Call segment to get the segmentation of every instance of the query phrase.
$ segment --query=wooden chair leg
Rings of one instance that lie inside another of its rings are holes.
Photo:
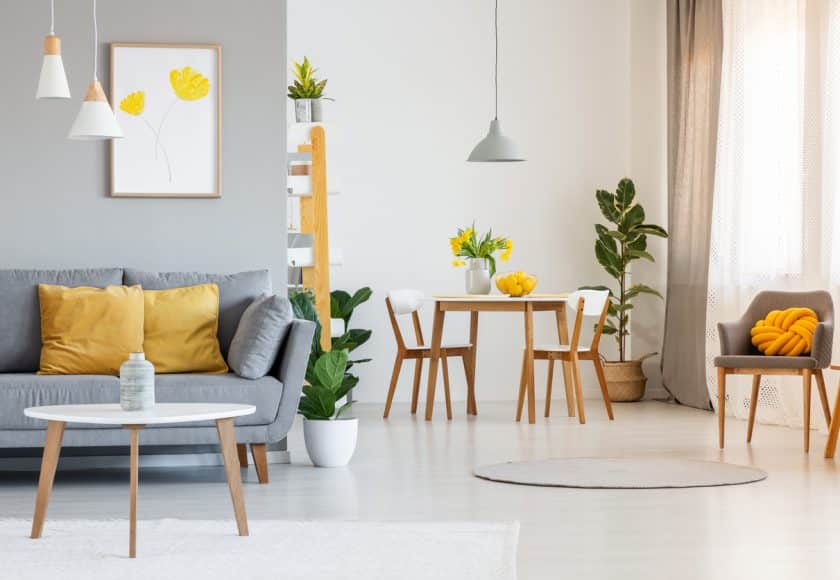
[[[553,378],[554,370],[554,360],[549,358],[548,363],[547,379],[546,392],[545,409],[544,416],[548,419],[550,416],[550,411],[552,395]]]
[[[821,368],[815,371],[817,386],[824,415],[827,425],[830,426],[831,422],[831,415],[823,373]]]
[[[563,377],[568,417],[575,417],[576,415],[574,388],[570,362],[566,361],[562,361],[563,373]]]
[[[253,459],[258,478],[259,484],[266,484],[269,482],[269,478],[267,456],[267,447],[265,443],[252,443],[250,446]]]
[[[247,468],[249,464],[248,459],[247,444],[237,443],[237,454],[240,466],[240,468]]]
[[[761,375],[754,375],[752,385],[750,401],[747,436],[747,442],[750,443],[752,438],[759,396]]]
[[[418,406],[419,392],[422,373],[423,359],[418,357],[415,361],[414,377],[413,382],[411,404],[411,414],[415,416]]]
[[[450,393],[450,380],[448,366],[448,358],[443,355],[441,359],[444,383],[444,390],[446,409],[447,419],[452,421],[451,391]]]
[[[717,405],[718,409],[718,424],[719,446],[720,450],[724,448],[725,432],[725,414],[726,392],[726,369],[718,367],[717,371],[718,389],[718,401]]]
[[[611,399],[608,392],[606,379],[602,363],[598,353],[594,353],[593,363],[607,413],[609,420],[614,420],[613,408],[611,403]]]
[[[468,415],[477,415],[477,409],[475,397],[475,368],[473,364],[474,350],[472,355],[462,355],[462,363],[464,367],[465,377],[467,384],[467,392],[466,409]]]
[[[575,396],[577,407],[578,417],[580,425],[586,423],[585,417],[582,387],[582,383],[580,375],[580,367],[579,360],[576,353],[571,353],[570,360],[574,380]]]
[[[517,406],[516,417],[517,422],[521,421],[522,414],[524,406],[524,402],[526,389],[526,356],[523,351],[522,367],[521,372]]]
[[[834,458],[838,440],[838,435],[840,435],[840,379],[838,379],[838,386],[835,398],[832,414],[832,420],[829,429],[828,438],[824,450],[824,458]]]
[[[383,418],[387,419],[389,415],[400,373],[401,367],[403,360],[402,356],[398,355],[395,361],[385,407]]]
[[[810,445],[810,420],[811,398],[811,379],[812,371],[808,369],[804,369],[802,374],[803,380],[803,425],[804,451],[808,454]]]

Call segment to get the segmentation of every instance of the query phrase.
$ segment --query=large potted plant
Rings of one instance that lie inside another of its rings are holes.
[[[349,371],[356,364],[369,362],[370,359],[349,359],[350,353],[368,341],[372,331],[365,329],[350,329],[349,324],[355,309],[371,297],[372,291],[366,287],[351,294],[339,289],[331,292],[331,317],[343,320],[345,331],[342,335],[331,337],[332,351],[323,351],[320,340],[322,329],[314,303],[314,294],[308,290],[294,292],[289,295],[295,317],[314,321],[316,326],[306,373],[306,382],[299,405],[299,413],[304,416],[304,437],[307,451],[314,465],[321,467],[334,467],[347,465],[355,449],[358,426],[358,419],[345,417],[352,404],[351,393],[358,383],[358,377]],[[343,398],[348,398],[344,404],[339,404]]]
[[[348,361],[348,350],[334,350],[322,354],[308,370],[302,396],[299,403],[299,413],[304,416],[304,438],[307,451],[314,465],[320,467],[333,467],[344,466],[348,464],[355,450],[358,428],[358,419],[343,417],[353,403],[352,399],[339,406],[338,402],[345,397],[353,386],[344,380]]]
[[[627,177],[619,182],[615,194],[601,189],[596,192],[596,199],[601,212],[610,225],[596,224],[595,256],[598,262],[618,284],[617,289],[606,286],[588,286],[583,288],[607,290],[611,293],[607,319],[603,328],[603,334],[614,336],[618,342],[619,361],[604,361],[604,372],[611,401],[639,401],[644,395],[646,380],[641,362],[655,352],[633,360],[627,348],[627,340],[630,335],[630,314],[634,306],[633,300],[643,294],[663,297],[656,289],[641,283],[631,283],[630,276],[631,262],[642,259],[653,262],[654,258],[647,250],[647,236],[668,237],[666,230],[657,225],[645,223],[645,213],[643,207],[637,203],[634,183]]]
[[[301,63],[293,61],[292,73],[294,78],[293,83],[288,86],[288,97],[294,100],[296,121],[300,123],[319,122],[323,121],[322,106],[323,92],[327,83],[327,79],[319,79],[314,76],[318,69],[313,67],[306,56]]]

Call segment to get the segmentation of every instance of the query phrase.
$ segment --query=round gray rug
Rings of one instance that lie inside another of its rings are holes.
[[[536,461],[513,462],[477,467],[474,472],[476,477],[497,482],[536,486],[601,489],[650,489],[704,487],[747,484],[763,480],[768,474],[762,470],[746,466],[709,461],[661,458],[559,458]]]

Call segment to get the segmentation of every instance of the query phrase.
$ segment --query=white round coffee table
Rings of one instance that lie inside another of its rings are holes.
[[[129,555],[133,559],[136,555],[136,522],[139,452],[139,431],[147,425],[173,424],[213,420],[216,424],[239,535],[248,536],[248,528],[236,447],[233,418],[255,413],[256,409],[253,405],[216,403],[162,403],[147,411],[125,411],[117,404],[62,405],[25,408],[24,414],[29,417],[48,421],[48,425],[32,527],[31,538],[36,539],[41,537],[66,423],[78,423],[108,425],[118,425],[130,430],[130,522]]]

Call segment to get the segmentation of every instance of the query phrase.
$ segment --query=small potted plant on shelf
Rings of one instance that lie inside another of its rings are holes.
[[[353,385],[345,382],[345,373],[348,362],[348,350],[328,351],[320,355],[315,363],[307,370],[306,381],[299,404],[299,413],[304,416],[304,438],[307,451],[314,465],[320,467],[332,467],[347,466],[355,450],[358,428],[358,419],[343,417],[355,401],[349,400],[338,408],[336,403],[348,394]]]
[[[646,380],[641,361],[657,353],[651,353],[637,359],[631,359],[627,346],[627,340],[630,335],[630,313],[634,306],[632,301],[641,294],[663,297],[658,291],[644,284],[630,282],[630,266],[633,261],[643,259],[653,262],[654,258],[647,250],[647,236],[668,238],[666,230],[657,225],[645,223],[645,213],[643,207],[635,201],[636,192],[632,180],[625,178],[620,181],[614,194],[604,190],[596,190],[596,200],[605,219],[612,225],[608,227],[601,224],[595,224],[596,235],[595,254],[597,261],[618,284],[617,290],[606,286],[585,286],[586,289],[608,290],[610,294],[608,317],[603,328],[603,334],[615,336],[619,349],[619,361],[604,361],[604,370],[608,392],[612,401],[622,402],[640,400],[644,394]]]
[[[456,236],[449,239],[451,249],[455,260],[451,263],[456,267],[467,266],[466,277],[466,293],[471,294],[489,294],[491,290],[491,280],[496,271],[496,263],[495,252],[501,252],[499,259],[506,262],[511,254],[513,245],[511,239],[504,237],[493,237],[492,229],[485,234],[480,235],[476,233],[475,224],[470,227],[465,229],[458,228]]]
[[[313,67],[306,56],[301,63],[293,61],[292,73],[294,78],[293,83],[288,86],[288,97],[294,100],[296,122],[301,123],[319,122],[323,121],[322,104],[324,89],[327,83],[327,79],[319,79],[314,76],[318,69]]]

